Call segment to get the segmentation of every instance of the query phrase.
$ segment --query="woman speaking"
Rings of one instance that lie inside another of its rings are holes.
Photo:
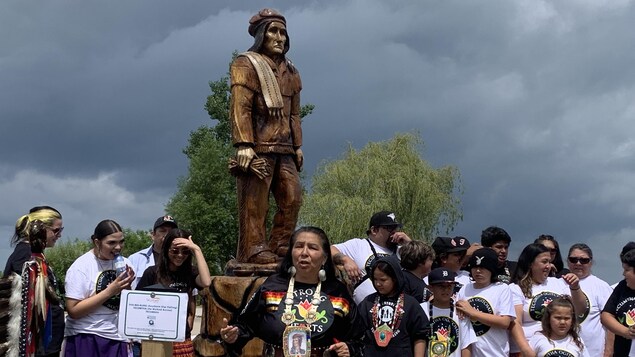
[[[267,279],[251,298],[243,312],[239,315],[235,324],[223,327],[220,332],[228,353],[233,356],[240,354],[244,345],[255,336],[261,339],[265,342],[263,356],[276,356],[293,355],[294,346],[302,346],[306,356],[323,356],[326,350],[336,352],[338,356],[357,355],[361,349],[358,341],[362,331],[353,328],[356,317],[355,305],[344,284],[337,280],[331,257],[329,241],[324,231],[316,227],[302,227],[294,232],[291,238],[289,250],[278,268],[278,272]]]

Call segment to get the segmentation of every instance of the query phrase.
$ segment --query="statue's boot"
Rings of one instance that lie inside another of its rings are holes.
[[[287,239],[276,239],[272,237],[269,242],[269,249],[277,255],[277,257],[282,258],[286,255],[289,248],[289,240]]]
[[[242,263],[262,264],[266,264],[275,263],[277,260],[277,255],[272,252],[265,244],[258,244],[254,245],[242,244],[244,245],[239,244],[238,249],[237,260]]]

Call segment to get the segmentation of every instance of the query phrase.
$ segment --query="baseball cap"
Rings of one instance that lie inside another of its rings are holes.
[[[449,282],[452,283],[456,283],[455,279],[456,273],[447,269],[448,268],[440,267],[434,269],[430,272],[428,276],[428,280],[429,284],[445,283]]]
[[[159,227],[163,225],[172,225],[174,229],[175,228],[179,228],[177,223],[172,216],[166,215],[165,216],[159,217],[155,222],[153,227],[153,231],[157,229]]]
[[[374,214],[371,218],[369,223],[369,227],[388,226],[395,226],[402,227],[403,225],[396,221],[396,216],[394,212],[388,211],[381,211]]]
[[[432,242],[432,247],[436,254],[445,253],[452,253],[456,252],[467,251],[470,246],[470,242],[464,237],[458,236],[456,237],[436,237],[433,243]]]
[[[477,267],[484,268],[488,270],[493,274],[497,274],[498,270],[498,257],[496,253],[490,248],[482,248],[475,250],[469,261],[469,265],[470,269]]]

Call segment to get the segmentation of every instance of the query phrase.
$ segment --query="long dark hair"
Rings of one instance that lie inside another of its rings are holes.
[[[538,237],[534,242],[535,243],[540,243],[544,241],[551,241],[554,245],[556,251],[554,259],[552,263],[555,267],[556,269],[556,273],[560,273],[563,270],[564,266],[564,262],[562,258],[559,245],[556,239],[551,235],[547,235],[543,234]]]
[[[568,295],[564,295],[555,299],[545,307],[541,321],[542,328],[542,332],[551,343],[551,338],[552,330],[550,322],[550,318],[557,307],[569,308],[571,312],[571,327],[568,333],[573,339],[576,345],[581,351],[584,349],[584,345],[581,340],[579,333],[580,333],[580,328],[579,323],[576,317],[575,310],[571,299]]]
[[[326,257],[326,261],[324,265],[324,269],[326,273],[326,281],[334,281],[336,278],[334,265],[332,259],[329,240],[325,232],[320,228],[312,226],[306,226],[298,229],[291,236],[287,253],[278,267],[278,273],[285,278],[290,278],[289,268],[293,266],[292,255],[292,251],[298,236],[302,233],[311,233],[317,235],[320,239],[322,248]]]
[[[116,221],[109,219],[100,221],[95,228],[94,233],[91,237],[91,241],[97,240],[101,240],[109,235],[114,233],[123,232],[122,228]]]
[[[28,235],[32,254],[33,253],[43,253],[46,247],[47,239],[47,235],[46,224],[40,220],[36,220],[29,223],[29,230]]]
[[[531,265],[538,255],[549,251],[549,249],[541,244],[533,243],[526,246],[520,254],[516,268],[511,278],[511,282],[518,284],[525,297],[530,298],[532,297],[531,293],[533,282],[534,284],[531,274]]]
[[[168,286],[176,281],[187,281],[188,278],[192,276],[192,254],[190,253],[181,265],[177,269],[176,271],[170,271],[169,264],[170,263],[169,256],[169,252],[172,242],[177,238],[188,238],[192,234],[184,229],[174,228],[169,231],[164,238],[157,270],[157,281],[163,285]]]

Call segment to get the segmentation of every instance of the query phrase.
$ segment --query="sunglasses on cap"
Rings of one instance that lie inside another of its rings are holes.
[[[568,257],[568,261],[573,264],[575,264],[579,263],[583,265],[590,263],[591,259],[592,258],[586,258],[572,257]]]

